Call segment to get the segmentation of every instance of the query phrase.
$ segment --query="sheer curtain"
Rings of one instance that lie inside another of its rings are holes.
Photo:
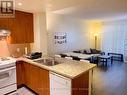
[[[103,52],[104,50],[107,54],[109,52],[116,53],[120,53],[125,55],[125,41],[127,41],[127,21],[126,23],[120,22],[118,22],[120,21],[111,23],[107,22],[109,23],[104,23],[103,32],[102,30],[102,35],[101,48]]]

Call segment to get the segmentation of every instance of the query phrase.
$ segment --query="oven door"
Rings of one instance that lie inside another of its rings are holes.
[[[0,89],[4,88],[5,87],[10,86],[16,83],[16,66],[12,67],[6,68],[0,70]]]

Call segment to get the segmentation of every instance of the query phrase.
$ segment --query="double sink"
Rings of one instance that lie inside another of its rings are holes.
[[[40,59],[33,61],[39,63],[40,64],[48,66],[52,66],[60,64],[60,62],[54,59],[48,58],[44,59]]]

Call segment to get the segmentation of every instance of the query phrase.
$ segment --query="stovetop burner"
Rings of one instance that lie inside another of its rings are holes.
[[[11,67],[9,66],[14,66],[16,61],[16,60],[10,57],[0,57],[0,69],[2,68]]]

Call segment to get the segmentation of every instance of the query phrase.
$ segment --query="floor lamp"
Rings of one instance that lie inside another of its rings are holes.
[[[95,49],[97,49],[97,44],[98,34],[95,34],[94,37],[95,45]]]

